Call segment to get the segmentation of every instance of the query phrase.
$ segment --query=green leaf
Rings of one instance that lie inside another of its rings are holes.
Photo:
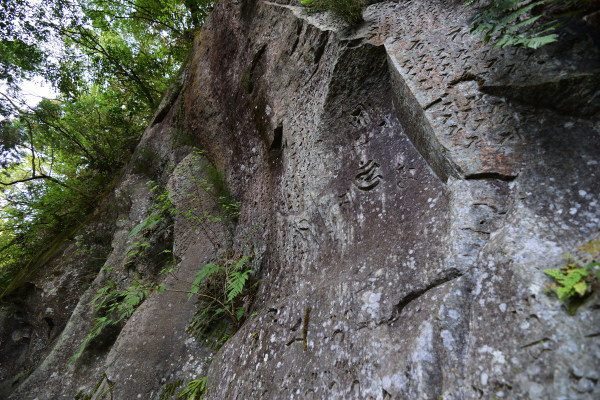
[[[589,263],[585,266],[586,270],[587,268],[588,270],[597,266],[600,266],[600,262],[597,262],[593,261]]]
[[[535,48],[554,42],[557,38],[557,34],[548,34],[559,26],[565,23],[566,19],[543,22],[541,11],[535,15],[530,14],[536,8],[541,7],[542,11],[544,6],[557,0],[542,0],[531,2],[525,2],[517,0],[493,0],[476,15],[472,22],[470,30],[472,34],[485,34],[482,40],[485,44],[495,38],[495,47],[517,46]],[[466,5],[473,5],[476,1],[467,1]]]
[[[249,270],[241,272],[240,271],[231,273],[230,276],[229,283],[227,287],[227,299],[229,303],[242,292],[245,284],[249,277],[249,275],[252,271]]]
[[[247,256],[243,256],[234,264],[233,269],[235,271],[237,271],[241,269],[253,256],[254,255],[245,255]]]
[[[217,316],[226,312],[227,310],[227,308],[219,308],[215,310],[213,314],[215,316]]]
[[[161,215],[156,214],[152,214],[145,219],[145,220],[140,223],[132,230],[128,236],[129,239],[135,236],[142,231],[150,229],[158,224],[162,219]]]
[[[556,41],[559,35],[555,34],[546,35],[546,36],[530,38],[526,43],[526,46],[531,48],[536,49],[545,45]]]
[[[556,269],[544,269],[543,272],[550,276],[558,279],[559,278],[563,276],[563,273]]]
[[[220,271],[221,267],[215,264],[209,263],[204,266],[196,275],[195,279],[188,295],[188,300],[191,299],[194,295],[199,293],[200,283],[206,278]]]
[[[196,277],[194,281],[195,286],[199,285],[201,281],[205,278],[210,276],[220,271],[221,267],[219,265],[210,263],[204,266],[196,275]]]
[[[558,287],[556,290],[556,292],[560,300],[564,302],[570,297],[572,296],[572,292],[573,290],[572,288],[562,287]]]
[[[244,307],[238,307],[235,313],[235,316],[238,321],[242,318],[245,312],[245,311]]]
[[[581,296],[582,296],[585,294],[588,287],[587,283],[584,281],[580,281],[573,285],[574,290]]]

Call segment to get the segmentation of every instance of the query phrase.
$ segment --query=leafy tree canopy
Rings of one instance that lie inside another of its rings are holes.
[[[76,226],[95,204],[98,196],[130,156],[144,127],[170,81],[175,78],[186,56],[195,33],[214,4],[208,0],[18,0],[0,0],[0,167],[0,295],[24,266],[33,261],[37,252],[49,246],[52,238],[69,226]],[[40,76],[52,83],[59,95],[56,99],[42,101],[34,106],[28,105],[20,91],[22,81]]]

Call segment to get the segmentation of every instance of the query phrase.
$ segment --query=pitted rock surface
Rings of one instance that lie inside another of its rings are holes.
[[[177,129],[194,136],[207,159],[222,172],[232,196],[242,203],[232,242],[235,249],[244,248],[249,237],[256,254],[255,267],[260,283],[250,317],[216,355],[183,332],[194,310],[184,294],[164,292],[148,299],[95,357],[88,356],[82,369],[61,365],[84,335],[92,317],[86,305],[93,291],[85,293],[53,351],[64,356],[50,357],[10,398],[72,398],[77,392],[110,399],[159,398],[166,383],[208,376],[205,399],[492,399],[590,399],[599,397],[600,333],[599,295],[593,293],[573,316],[544,288],[552,281],[542,270],[564,265],[561,256],[593,238],[600,226],[600,153],[598,104],[600,58],[594,36],[570,36],[539,51],[492,48],[469,34],[468,24],[475,11],[454,0],[383,2],[366,7],[363,24],[348,28],[326,14],[309,14],[294,5],[256,0],[220,1],[196,40],[182,83],[165,100],[140,144],[156,151],[161,179],[177,196],[183,175],[176,172],[191,149],[176,146],[172,136]],[[206,240],[182,220],[175,220],[172,241],[181,281],[192,281],[196,271],[214,254]],[[139,207],[128,211],[114,237],[110,262],[119,263],[129,230],[150,211],[142,178],[128,171],[119,190],[129,187]],[[185,292],[184,286],[167,278],[166,284]],[[149,263],[140,273],[151,274],[158,266]],[[92,285],[93,290],[108,277],[100,275]]]

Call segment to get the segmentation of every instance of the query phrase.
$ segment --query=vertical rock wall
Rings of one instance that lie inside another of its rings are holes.
[[[72,398],[78,393],[97,399],[159,398],[166,383],[208,376],[206,399],[312,398],[443,399],[588,399],[600,396],[598,369],[600,358],[598,294],[591,295],[573,316],[543,289],[551,280],[541,270],[562,265],[561,254],[575,249],[596,234],[600,225],[598,90],[599,55],[593,29],[579,23],[573,28],[590,30],[590,36],[566,36],[562,42],[537,51],[491,48],[467,32],[472,11],[451,0],[384,2],[367,7],[364,24],[348,28],[322,14],[307,14],[296,6],[269,2],[222,0],[198,37],[181,88],[166,99],[139,147],[151,147],[162,162],[159,179],[177,195],[190,171],[176,173],[189,164],[189,147],[177,145],[176,135],[192,136],[210,162],[225,173],[228,188],[243,206],[232,238],[223,226],[221,234],[241,250],[251,229],[260,286],[248,320],[216,355],[183,332],[195,308],[180,292],[168,291],[151,296],[101,351],[91,352],[78,365],[67,367],[66,362],[92,323],[87,301],[108,276],[100,275],[83,297],[49,357],[13,394],[12,399]],[[185,291],[195,272],[216,253],[207,238],[181,220],[175,220],[171,234],[179,275],[164,281],[170,289]],[[143,178],[130,169],[119,187],[128,187],[138,205],[122,216],[108,261],[119,265],[130,229],[151,210]],[[137,272],[148,275],[158,266],[151,263]],[[134,278],[132,274],[123,277],[123,286]],[[182,211],[190,205],[175,201]]]
[[[598,360],[596,296],[571,317],[543,287],[550,281],[541,269],[562,265],[561,254],[593,237],[598,228],[598,153],[597,46],[590,38],[566,37],[564,42],[538,51],[490,48],[468,33],[469,12],[457,1],[408,1],[372,5],[365,11],[366,24],[347,29],[322,15],[307,15],[297,7],[266,2],[222,2],[200,40],[185,90],[187,127],[198,134],[211,157],[228,172],[232,185],[243,198],[245,223],[259,222],[265,230],[262,277],[256,317],[248,322],[211,363],[208,398],[554,398],[591,398],[596,391]]]

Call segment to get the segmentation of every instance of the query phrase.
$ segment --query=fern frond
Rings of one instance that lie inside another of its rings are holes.
[[[253,255],[245,255],[247,256],[242,256],[234,265],[232,269],[234,270],[232,271],[237,271],[241,270],[244,265],[251,259]]]
[[[476,15],[472,22],[470,33],[484,35],[482,42],[495,41],[495,47],[518,46],[536,49],[557,40],[558,34],[550,33],[566,22],[566,17],[542,23],[542,14],[530,16],[534,9],[562,0],[537,0],[533,1],[513,0],[493,0]],[[464,5],[468,6],[473,4],[478,0],[468,0]]]
[[[227,288],[227,299],[229,303],[242,292],[245,284],[249,277],[249,274],[253,271],[247,270],[242,272],[238,271],[236,272],[232,272],[229,277],[229,284]]]
[[[178,396],[178,398],[182,398],[186,400],[202,400],[205,389],[207,377],[203,377],[195,380],[190,381],[186,387]]]
[[[149,216],[135,227],[132,230],[128,236],[129,240],[135,236],[140,232],[144,230],[150,229],[158,224],[162,219],[161,215],[156,214],[152,214]]]
[[[235,312],[235,317],[239,322],[243,316],[245,312],[245,308],[242,306],[243,307],[238,307]]]

